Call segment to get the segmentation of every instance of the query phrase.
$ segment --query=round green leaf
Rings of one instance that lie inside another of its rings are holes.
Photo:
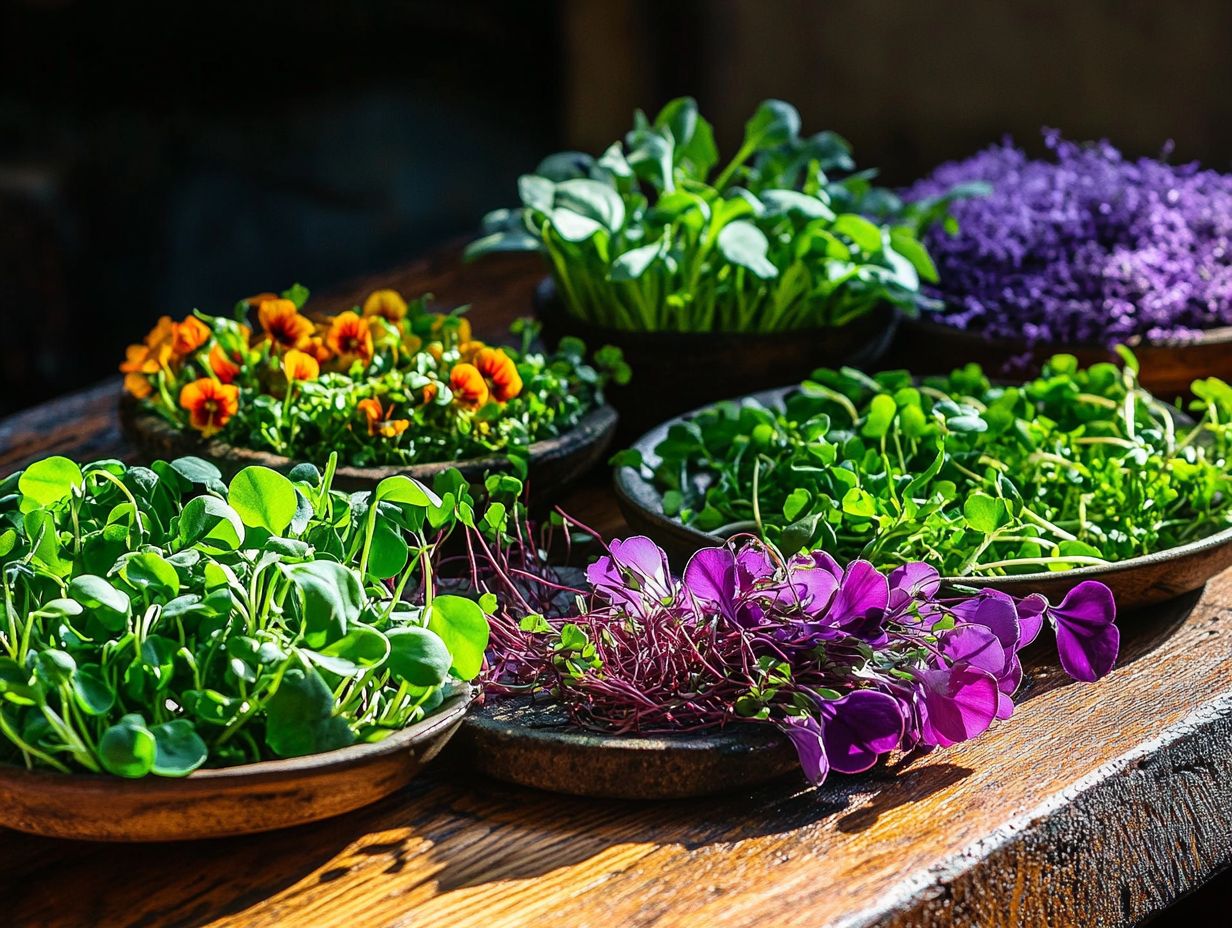
[[[385,521],[379,520],[375,524],[367,570],[372,577],[383,580],[398,575],[407,564],[409,557],[409,548],[401,533],[396,527]]]
[[[470,599],[452,595],[441,595],[433,599],[429,617],[428,628],[441,638],[452,657],[451,671],[460,679],[469,681],[478,675],[482,667],[484,652],[487,647],[490,631],[487,619],[479,605]]]
[[[420,482],[404,475],[396,475],[384,479],[377,485],[372,503],[384,501],[404,504],[424,508],[441,505],[441,500],[436,494]]]
[[[123,579],[136,589],[148,592],[152,595],[160,595],[168,599],[174,598],[179,592],[180,583],[178,574],[173,566],[161,556],[153,552],[148,551],[135,554],[126,561],[120,572]]]
[[[731,263],[745,268],[760,279],[772,279],[778,275],[778,268],[767,258],[768,242],[763,232],[750,222],[741,220],[729,223],[720,231],[717,242],[719,252]]]
[[[35,462],[24,471],[19,479],[18,488],[23,497],[20,506],[23,512],[36,508],[47,508],[69,498],[74,490],[83,486],[83,476],[78,464],[63,456],[52,456]]]
[[[92,574],[84,574],[75,578],[68,584],[67,594],[87,609],[110,631],[118,631],[125,626],[130,611],[130,600],[127,594],[117,589],[106,579]]]
[[[1010,516],[1004,501],[978,492],[967,497],[963,505],[963,512],[966,522],[974,529],[985,534],[991,534],[1010,522]]]
[[[390,648],[388,663],[391,673],[400,680],[416,686],[436,686],[444,682],[447,678],[453,662],[449,649],[439,635],[429,629],[415,626],[392,629],[386,633]]]
[[[297,499],[294,485],[283,475],[267,467],[255,465],[244,468],[231,481],[228,491],[228,502],[247,527],[262,528],[275,535],[280,535],[288,528],[297,511]]]
[[[298,589],[302,608],[300,614],[306,628],[308,645],[318,647],[343,636],[358,619],[364,600],[362,588],[354,572],[341,564],[333,561],[313,561],[285,566],[286,574]]]
[[[287,671],[273,696],[266,702],[266,743],[275,754],[282,757],[302,756],[337,749],[354,743],[355,737],[344,718],[335,715],[336,704],[333,695],[318,673],[310,667],[306,670],[292,669]]]
[[[70,681],[77,668],[76,662],[70,655],[63,651],[55,649],[48,649],[38,653],[35,657],[33,666],[35,678],[48,687],[55,688]]]
[[[168,777],[179,777],[186,776],[201,766],[208,757],[208,747],[196,732],[192,722],[186,719],[176,719],[150,728],[155,741],[155,754],[151,770],[156,775]]]
[[[236,510],[219,498],[207,495],[193,498],[185,506],[180,516],[179,527],[179,542],[184,547],[198,545],[206,551],[223,552],[236,550],[242,545],[245,535],[244,525]]]
[[[137,714],[129,714],[122,717],[120,721],[107,729],[99,743],[99,758],[104,768],[112,774],[130,778],[139,778],[152,771],[156,754],[156,738],[146,726],[143,718]]]
[[[87,664],[79,667],[72,680],[73,693],[78,707],[87,714],[93,716],[104,716],[115,704],[115,694],[106,682],[99,664]]]
[[[221,481],[221,473],[217,467],[211,463],[195,456],[185,456],[171,461],[170,466],[173,470],[190,483],[199,485],[210,486]]]

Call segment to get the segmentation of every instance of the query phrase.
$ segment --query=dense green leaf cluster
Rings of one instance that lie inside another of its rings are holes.
[[[850,369],[819,371],[777,410],[753,402],[720,404],[671,429],[656,451],[661,460],[654,473],[667,512],[692,526],[720,535],[752,530],[788,552],[820,547],[841,560],[863,556],[881,567],[923,559],[950,576],[1012,574],[1117,561],[1191,542],[1232,526],[1232,388],[1217,379],[1194,382],[1190,421],[1137,387],[1135,358],[1125,351],[1125,368],[1100,363],[1081,370],[1071,355],[1054,356],[1039,378],[1020,386],[994,386],[975,364],[943,377],[915,380],[902,370],[869,376]],[[634,454],[621,460],[638,465]]]
[[[922,225],[941,217],[952,194],[906,207],[887,191],[871,187],[872,171],[855,173],[849,145],[832,131],[802,138],[798,112],[784,101],[766,100],[747,123],[742,146],[721,171],[712,129],[691,98],[680,98],[668,103],[652,122],[638,111],[634,128],[597,158],[573,151],[552,155],[519,181],[521,208],[496,210],[484,218],[484,235],[467,250],[470,257],[496,251],[540,251],[549,258],[557,287],[570,313],[593,323],[633,331],[772,331],[844,324],[884,302],[912,308],[920,301],[920,279],[936,280],[935,266],[917,237]]]
[[[246,467],[225,485],[215,467],[194,457],[133,468],[111,459],[80,466],[65,458],[51,456],[0,482],[0,566],[4,609],[0,624],[0,760],[66,771],[106,772],[127,777],[185,775],[202,765],[222,766],[319,752],[385,737],[425,716],[479,671],[489,631],[483,610],[468,598],[434,594],[430,560],[435,547],[456,524],[474,524],[473,506],[466,483],[455,470],[439,476],[434,491],[404,476],[387,478],[372,492],[348,496],[330,488],[336,456],[323,476],[311,465],[298,465],[287,477],[264,467]]]

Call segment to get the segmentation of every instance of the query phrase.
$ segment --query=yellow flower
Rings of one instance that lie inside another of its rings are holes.
[[[408,309],[406,301],[397,291],[390,289],[376,290],[368,296],[363,307],[363,315],[368,316],[379,316],[392,323],[396,324],[405,318]]]
[[[293,349],[287,352],[283,358],[282,364],[284,373],[289,382],[314,380],[319,376],[320,370],[318,361],[312,355]]]

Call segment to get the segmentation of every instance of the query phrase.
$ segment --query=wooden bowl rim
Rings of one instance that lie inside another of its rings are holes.
[[[291,778],[300,775],[319,775],[346,770],[432,740],[464,718],[477,695],[476,688],[466,683],[464,689],[445,700],[434,713],[378,742],[357,744],[325,752],[227,767],[199,769],[185,777],[161,777],[152,775],[131,779],[103,773],[64,773],[39,768],[29,769],[9,764],[0,764],[0,780],[32,782],[45,789],[89,787],[99,792],[148,794],[211,791]]]
[[[614,430],[617,422],[617,411],[606,402],[586,413],[572,428],[558,435],[532,443],[527,452],[530,462],[556,458],[594,441]],[[476,472],[504,467],[509,459],[507,453],[478,457],[363,467],[342,464],[336,468],[335,475],[354,481],[378,482],[386,477],[404,474],[432,474],[452,468]],[[216,439],[202,441],[198,454],[208,459],[260,465],[284,470],[295,465],[299,460],[266,451],[238,446]],[[173,435],[177,440],[190,441],[193,436],[140,405],[139,401],[124,392],[120,399],[122,418],[137,435],[149,438],[161,435]],[[586,436],[595,436],[587,441],[579,441]]]
[[[1021,339],[1015,339],[1002,336],[987,336],[980,330],[965,329],[947,324],[936,319],[919,316],[904,316],[902,321],[904,326],[924,334],[950,338],[965,338],[992,346],[1009,350],[1029,349],[1041,355],[1048,355],[1075,351],[1094,352],[1108,352],[1112,350],[1107,344],[1095,342],[1045,342],[1033,344]],[[1200,330],[1194,337],[1172,336],[1159,339],[1149,339],[1142,335],[1131,336],[1122,343],[1132,350],[1203,347],[1232,344],[1232,325]]]
[[[558,294],[554,278],[549,275],[543,277],[536,286],[534,297],[535,308],[542,314],[545,307],[602,338],[610,338],[618,341],[632,337],[659,345],[678,343],[700,344],[705,343],[719,344],[736,341],[749,346],[759,346],[787,339],[832,337],[837,332],[879,331],[903,315],[894,304],[884,301],[877,303],[867,312],[841,325],[805,326],[769,332],[719,329],[706,331],[688,331],[665,329],[624,329],[589,321],[573,315]]]
[[[993,577],[943,577],[942,582],[949,586],[985,587],[1020,586],[1043,582],[1097,580],[1150,566],[1183,560],[1192,556],[1232,544],[1232,526],[1192,542],[1102,565],[1089,565],[1062,571],[1044,571]],[[632,467],[623,464],[614,471],[614,489],[618,499],[644,515],[648,521],[682,537],[688,537],[700,547],[723,545],[723,538],[687,525],[662,513],[662,495]],[[755,401],[765,405],[779,402],[788,394],[799,389],[798,384],[759,392],[705,405],[664,422],[645,433],[630,447],[640,452],[648,464],[658,459],[652,450],[665,436],[670,427],[723,403]]]

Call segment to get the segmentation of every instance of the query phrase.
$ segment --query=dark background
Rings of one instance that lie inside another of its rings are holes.
[[[138,339],[160,314],[223,309],[243,295],[300,281],[319,290],[406,261],[444,239],[470,233],[485,210],[514,202],[514,181],[544,154],[567,146],[597,152],[626,129],[635,106],[651,110],[682,92],[696,95],[728,152],[758,100],[777,95],[798,105],[807,131],[833,128],[853,141],[860,165],[879,165],[888,183],[907,183],[946,158],[963,156],[1009,133],[1038,150],[1040,126],[1056,126],[1074,138],[1107,137],[1132,154],[1153,154],[1174,139],[1176,156],[1227,169],[1232,161],[1232,5],[1224,1],[1071,0],[910,2],[906,0],[549,0],[195,3],[0,0],[0,413],[50,398],[113,373],[126,343]],[[1194,926],[1229,893],[1225,877],[1163,921]]]
[[[728,150],[758,101],[776,95],[799,106],[807,131],[834,128],[853,141],[860,165],[879,165],[887,182],[907,183],[945,159],[964,155],[1009,133],[1036,148],[1044,124],[1081,139],[1104,135],[1134,153],[1155,153],[1171,138],[1178,156],[1222,167],[1232,163],[1232,3],[1208,0],[1170,4],[1081,0],[907,2],[903,0],[545,0],[462,2],[372,0],[182,4],[72,0],[0,0],[0,412],[11,411],[104,377],[159,314],[228,308],[239,296],[300,281],[317,290],[402,262],[445,239],[471,232],[485,209],[512,203],[516,176],[563,146],[597,151],[624,131],[638,105],[651,111],[681,92],[696,95]]]

